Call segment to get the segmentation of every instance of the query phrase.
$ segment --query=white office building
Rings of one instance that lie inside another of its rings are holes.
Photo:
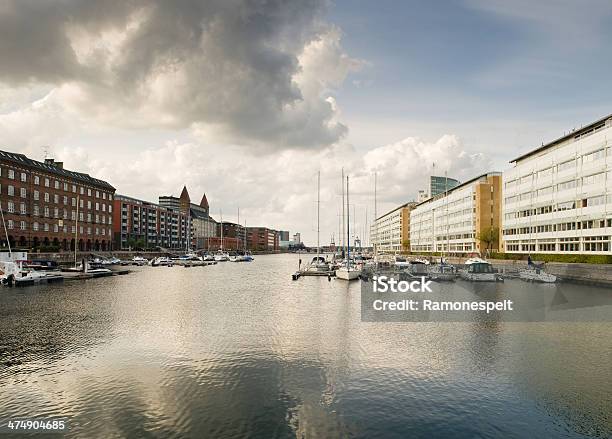
[[[610,238],[612,231],[612,114],[580,129],[576,130],[513,160],[514,167],[503,173],[504,196],[503,207],[503,246],[507,253],[566,253],[611,254]]]
[[[410,236],[411,252],[418,253],[442,252],[447,253],[483,253],[487,250],[498,251],[501,210],[501,173],[493,172],[475,178],[449,190],[447,194],[442,193],[420,203],[410,212]],[[485,234],[494,234],[498,237],[492,242],[484,243],[480,238]]]
[[[394,209],[377,218],[370,228],[370,234],[372,243],[377,247],[377,251],[384,253],[395,253],[403,251],[408,251],[410,248],[410,211],[417,204],[413,202],[409,202]]]

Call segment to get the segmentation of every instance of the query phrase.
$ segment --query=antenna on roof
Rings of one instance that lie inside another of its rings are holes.
[[[48,159],[49,153],[50,146],[46,145],[44,145],[40,147],[43,150],[44,154],[44,158],[46,161],[47,157]]]

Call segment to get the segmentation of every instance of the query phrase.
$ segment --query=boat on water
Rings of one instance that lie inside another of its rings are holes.
[[[488,263],[487,261],[479,257],[472,257],[468,259],[467,259],[464,264],[467,265],[469,265],[481,263]]]
[[[454,282],[458,274],[454,266],[449,264],[439,264],[431,267],[429,271],[429,276],[431,280],[438,281],[449,281]]]
[[[330,265],[328,261],[322,256],[315,256],[311,261],[308,267],[309,270],[319,271],[326,272],[330,270]]]
[[[56,282],[62,282],[65,277],[57,272],[43,271],[45,270],[23,269],[22,265],[12,261],[0,261],[0,284],[10,286],[24,286]]]
[[[142,266],[147,265],[149,261],[145,258],[141,256],[134,256],[131,261],[130,261],[132,265]]]
[[[491,264],[485,261],[483,262],[473,262],[467,266],[465,270],[460,271],[460,277],[465,280],[479,282],[479,281],[492,282],[503,281],[503,278]]]
[[[220,249],[220,250],[217,251],[214,256],[214,260],[217,262],[222,262],[229,261],[230,259],[230,257],[228,253]]]
[[[155,267],[158,266],[166,266],[171,267],[174,265],[174,261],[170,258],[168,257],[159,257],[155,258],[150,261],[150,265]]]
[[[346,199],[347,211],[346,223],[347,227],[346,229],[347,235],[347,242],[346,255],[347,253],[346,263],[335,271],[336,277],[338,279],[349,281],[359,279],[362,272],[362,268],[357,266],[352,263],[350,249],[351,248],[350,241],[350,215],[349,192],[349,177],[347,174],[346,181],[346,185],[347,195]]]
[[[531,267],[519,271],[519,275],[520,279],[528,281],[536,282],[549,283],[554,283],[557,281],[557,277],[554,275],[546,272],[542,269],[537,267]]]

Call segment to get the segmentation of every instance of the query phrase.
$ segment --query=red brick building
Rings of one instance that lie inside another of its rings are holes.
[[[184,250],[188,247],[192,248],[193,226],[189,216],[177,210],[149,202],[122,195],[116,195],[114,202],[114,214],[113,227],[115,242],[115,248],[120,249],[136,248],[147,249],[161,248],[177,250]],[[188,246],[186,240],[190,241]]]
[[[247,227],[247,246],[249,250],[264,251],[279,250],[279,235],[277,231],[264,227]]]
[[[13,247],[54,251],[59,250],[73,250],[76,242],[80,251],[110,250],[112,246],[112,213],[115,188],[108,183],[85,174],[64,169],[63,163],[48,159],[43,162],[35,161],[22,154],[0,151],[0,203],[4,216],[7,233],[0,233],[0,246],[7,247],[6,234]]]

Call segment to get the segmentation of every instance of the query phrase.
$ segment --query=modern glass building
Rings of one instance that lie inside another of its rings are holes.
[[[457,180],[449,177],[439,176],[430,176],[430,191],[429,196],[432,197],[450,190],[458,186],[461,183]]]

